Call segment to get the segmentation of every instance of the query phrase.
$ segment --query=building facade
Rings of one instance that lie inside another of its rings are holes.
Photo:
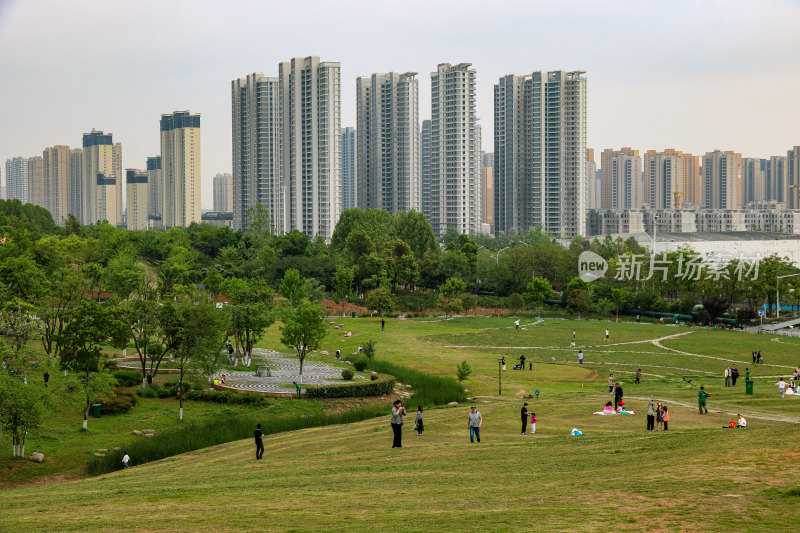
[[[667,209],[675,207],[676,202],[680,202],[680,197],[685,196],[683,184],[684,180],[683,174],[684,166],[682,154],[672,149],[667,149],[662,152],[650,150],[645,153],[644,174],[644,181],[646,190],[645,203],[653,209]]]
[[[787,207],[791,209],[800,209],[800,146],[796,146],[787,151],[786,166],[786,185],[785,189]]]
[[[703,157],[703,168],[702,207],[708,209],[734,209],[741,206],[742,183],[741,178],[741,155],[731,151],[716,151],[706,153]]]
[[[29,179],[28,189],[29,203],[42,207],[47,208],[47,196],[45,182],[43,157],[39,156],[28,158],[28,181]]]
[[[219,173],[213,177],[213,210],[216,212],[232,212],[233,208],[232,202],[233,198],[232,185],[232,177],[230,173]]]
[[[627,146],[617,151],[608,148],[601,153],[601,200],[604,208],[613,209],[639,209],[643,201],[641,181],[642,171],[642,160],[638,151]]]
[[[522,231],[540,224],[545,231],[567,238],[584,234],[586,229],[587,159],[586,132],[586,80],[584,71],[550,71],[521,76],[513,75],[503,76],[495,87],[495,231],[507,231],[515,228]]]
[[[350,127],[345,127],[341,129],[342,133],[342,210],[357,207],[357,196],[356,192],[357,174],[356,128]]]
[[[194,222],[201,223],[201,159],[200,114],[192,114],[188,111],[177,111],[172,114],[162,115],[160,123],[163,194],[162,223],[166,227],[185,227]]]
[[[23,203],[29,203],[28,159],[21,157],[15,157],[6,161],[6,198],[10,200],[16,199]]]
[[[494,177],[493,172],[494,154],[482,152],[481,183],[481,192],[482,206],[481,210],[482,216],[482,222],[490,225],[494,223]]]
[[[71,151],[69,146],[59,145],[46,148],[42,152],[46,207],[50,212],[54,220],[59,223],[66,219],[70,213],[71,191],[71,185],[74,179],[71,173]]]
[[[102,221],[106,221],[115,226],[121,224],[121,212],[117,201],[119,194],[117,189],[121,186],[120,181],[115,173],[114,164],[116,159],[112,133],[107,134],[93,129],[90,133],[83,134],[83,144],[81,170],[81,224],[88,225]]]
[[[126,206],[127,228],[131,230],[145,230],[149,228],[149,194],[150,190],[147,171],[128,169],[126,172]]]
[[[357,78],[357,204],[361,209],[378,208],[393,213],[420,210],[420,163],[419,100],[417,72],[400,73],[390,72]]]
[[[161,227],[161,214],[163,210],[163,184],[162,161],[161,156],[153,156],[147,158],[147,162],[146,166],[148,177],[148,185],[149,189],[148,196],[148,215],[152,221],[150,227]]]

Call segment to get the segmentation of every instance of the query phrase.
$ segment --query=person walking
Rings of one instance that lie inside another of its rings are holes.
[[[752,352],[752,364],[756,364],[757,362],[757,352],[758,351],[754,350]]]
[[[785,398],[785,393],[787,385],[782,376],[776,384],[778,387],[779,392],[781,396],[781,398]]]
[[[614,400],[614,404],[615,410],[616,410],[623,399],[623,390],[620,384],[616,382],[615,387]]]
[[[382,331],[385,331],[385,319],[383,318],[381,318],[381,327]]]
[[[572,336],[573,340],[577,339],[576,338],[576,331],[577,330],[573,329]]]
[[[729,365],[724,371],[725,388],[726,387],[730,387],[731,375],[731,369]]]
[[[520,326],[520,321],[518,318],[515,322],[515,329],[518,330],[519,330]]]
[[[524,435],[526,434],[526,430],[528,421],[528,403],[526,402],[522,405],[521,411],[522,429],[521,434]]]
[[[392,448],[402,448],[402,430],[403,418],[406,414],[406,409],[402,406],[402,402],[398,399],[393,402],[393,405],[391,419],[391,425],[393,432],[393,444]]]
[[[609,394],[612,394],[614,390],[614,380],[613,373],[610,373],[609,375],[608,382],[609,390]]]
[[[524,370],[525,363],[526,359],[524,355],[525,354],[521,355],[519,359],[520,361],[520,369],[523,370]]]
[[[264,451],[263,440],[263,433],[261,429],[261,424],[259,423],[256,427],[254,434],[255,441],[256,447],[256,459],[258,460],[262,459]]]
[[[651,398],[648,405],[647,412],[647,427],[646,431],[654,431],[655,420],[656,410],[652,398]]]
[[[418,436],[422,436],[424,431],[423,420],[423,411],[421,405],[418,405],[418,410],[416,416],[415,426],[418,432]]]
[[[530,419],[531,425],[531,434],[535,434],[536,430],[536,425],[537,419],[535,413],[531,413]]]
[[[501,357],[502,371],[505,372],[506,370],[506,362],[504,357]]]
[[[43,375],[44,382],[44,386],[47,388],[48,387],[49,377],[50,377],[48,372],[46,370]]]
[[[578,354],[579,364],[583,365],[584,355],[582,350],[581,350],[579,350]]]
[[[127,452],[123,452],[123,456],[122,460],[123,468],[124,469],[130,468],[129,461],[130,463],[130,458]]]
[[[482,418],[481,413],[477,411],[477,408],[474,404],[471,408],[471,412],[468,415],[468,420],[470,435],[470,442],[474,444],[474,438],[476,438],[478,443],[480,443],[480,429],[482,425]]]
[[[667,406],[665,405],[662,407],[663,411],[662,417],[663,419],[663,430],[666,431],[668,430],[669,415]]]
[[[661,402],[658,402],[655,409],[656,413],[656,431],[663,430],[663,407]]]
[[[700,414],[708,414],[707,405],[707,399],[710,395],[704,390],[704,386],[701,386],[698,395],[698,402],[699,410]]]
[[[636,373],[635,380],[635,384],[640,384],[641,374],[642,369],[640,368],[638,368]]]
[[[605,341],[608,342],[609,340],[609,335],[610,337],[609,330],[607,329],[605,329]]]
[[[733,364],[731,370],[730,374],[732,386],[735,387],[736,385],[737,380],[739,376],[739,373],[737,369],[735,364]]]

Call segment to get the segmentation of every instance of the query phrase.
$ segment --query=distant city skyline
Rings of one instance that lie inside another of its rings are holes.
[[[477,73],[477,117],[482,130],[482,150],[493,152],[493,86],[502,75],[541,70],[585,70],[589,78],[587,146],[598,151],[629,146],[642,152],[670,148],[701,155],[716,150],[737,152],[748,158],[779,156],[800,143],[800,107],[794,104],[800,80],[800,31],[800,4],[797,0],[677,2],[662,5],[633,2],[552,1],[535,3],[520,1],[405,2],[399,12],[394,4],[375,2],[368,11],[356,1],[275,3],[235,2],[98,2],[65,3],[52,0],[0,0],[0,123],[0,160],[41,155],[44,148],[57,145],[80,146],[82,134],[93,129],[111,132],[124,147],[123,168],[145,168],[147,157],[159,152],[159,116],[177,109],[189,109],[203,116],[202,207],[213,207],[212,176],[232,171],[230,81],[248,72],[274,72],[274,65],[288,57],[316,55],[341,63],[342,127],[356,126],[356,78],[382,72],[419,72],[419,121],[430,119],[430,74],[440,62],[470,62]],[[293,24],[274,23],[265,32],[263,21],[291,21],[305,13],[303,32]],[[516,36],[510,41],[483,38],[497,32]],[[415,38],[385,40],[391,31]],[[551,21],[530,31],[531,19]],[[385,24],[373,24],[383,12]]]

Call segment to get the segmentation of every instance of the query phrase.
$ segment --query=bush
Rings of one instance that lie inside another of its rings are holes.
[[[346,369],[343,369],[341,374],[343,379],[348,380],[352,380],[354,376],[354,372],[348,368],[344,368]]]
[[[430,375],[418,370],[405,367],[377,358],[373,363],[374,370],[386,374],[390,374],[402,383],[411,384],[415,391],[413,395],[408,402],[403,402],[412,405],[421,405],[425,407],[431,407],[446,404],[453,401],[462,402],[466,399],[463,386],[455,378]]]
[[[173,385],[160,386],[156,384],[152,384],[144,389],[137,389],[136,394],[145,398],[161,398],[161,399],[173,397],[177,397],[177,388]],[[183,388],[184,398],[188,398],[188,394],[192,388],[192,384],[188,382],[184,382],[182,388]]]
[[[185,399],[193,401],[199,401],[223,404],[232,405],[240,405],[267,406],[269,403],[266,398],[260,395],[249,393],[238,393],[230,391],[210,391],[196,390],[186,394]]]
[[[361,372],[365,370],[369,365],[369,360],[365,357],[357,357],[353,362],[352,360],[353,364],[357,371]]]
[[[115,387],[113,391],[110,395],[98,400],[96,403],[101,403],[101,414],[111,415],[122,414],[127,412],[135,406],[138,400],[136,394],[130,391],[125,390],[119,387]]]
[[[114,378],[116,378],[118,386],[123,387],[131,387],[141,385],[142,381],[142,376],[140,372],[129,370],[118,370],[113,373]]]
[[[381,375],[377,380],[366,382],[361,382],[338,385],[330,385],[314,387],[308,386],[306,394],[306,398],[328,398],[351,397],[380,396],[393,392],[395,381],[394,377],[387,375]]]

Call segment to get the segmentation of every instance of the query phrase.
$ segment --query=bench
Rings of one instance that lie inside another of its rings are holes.
[[[263,366],[258,366],[256,371],[255,374],[257,377],[264,377],[266,374],[266,377],[271,377],[271,372],[269,367],[265,365]]]

